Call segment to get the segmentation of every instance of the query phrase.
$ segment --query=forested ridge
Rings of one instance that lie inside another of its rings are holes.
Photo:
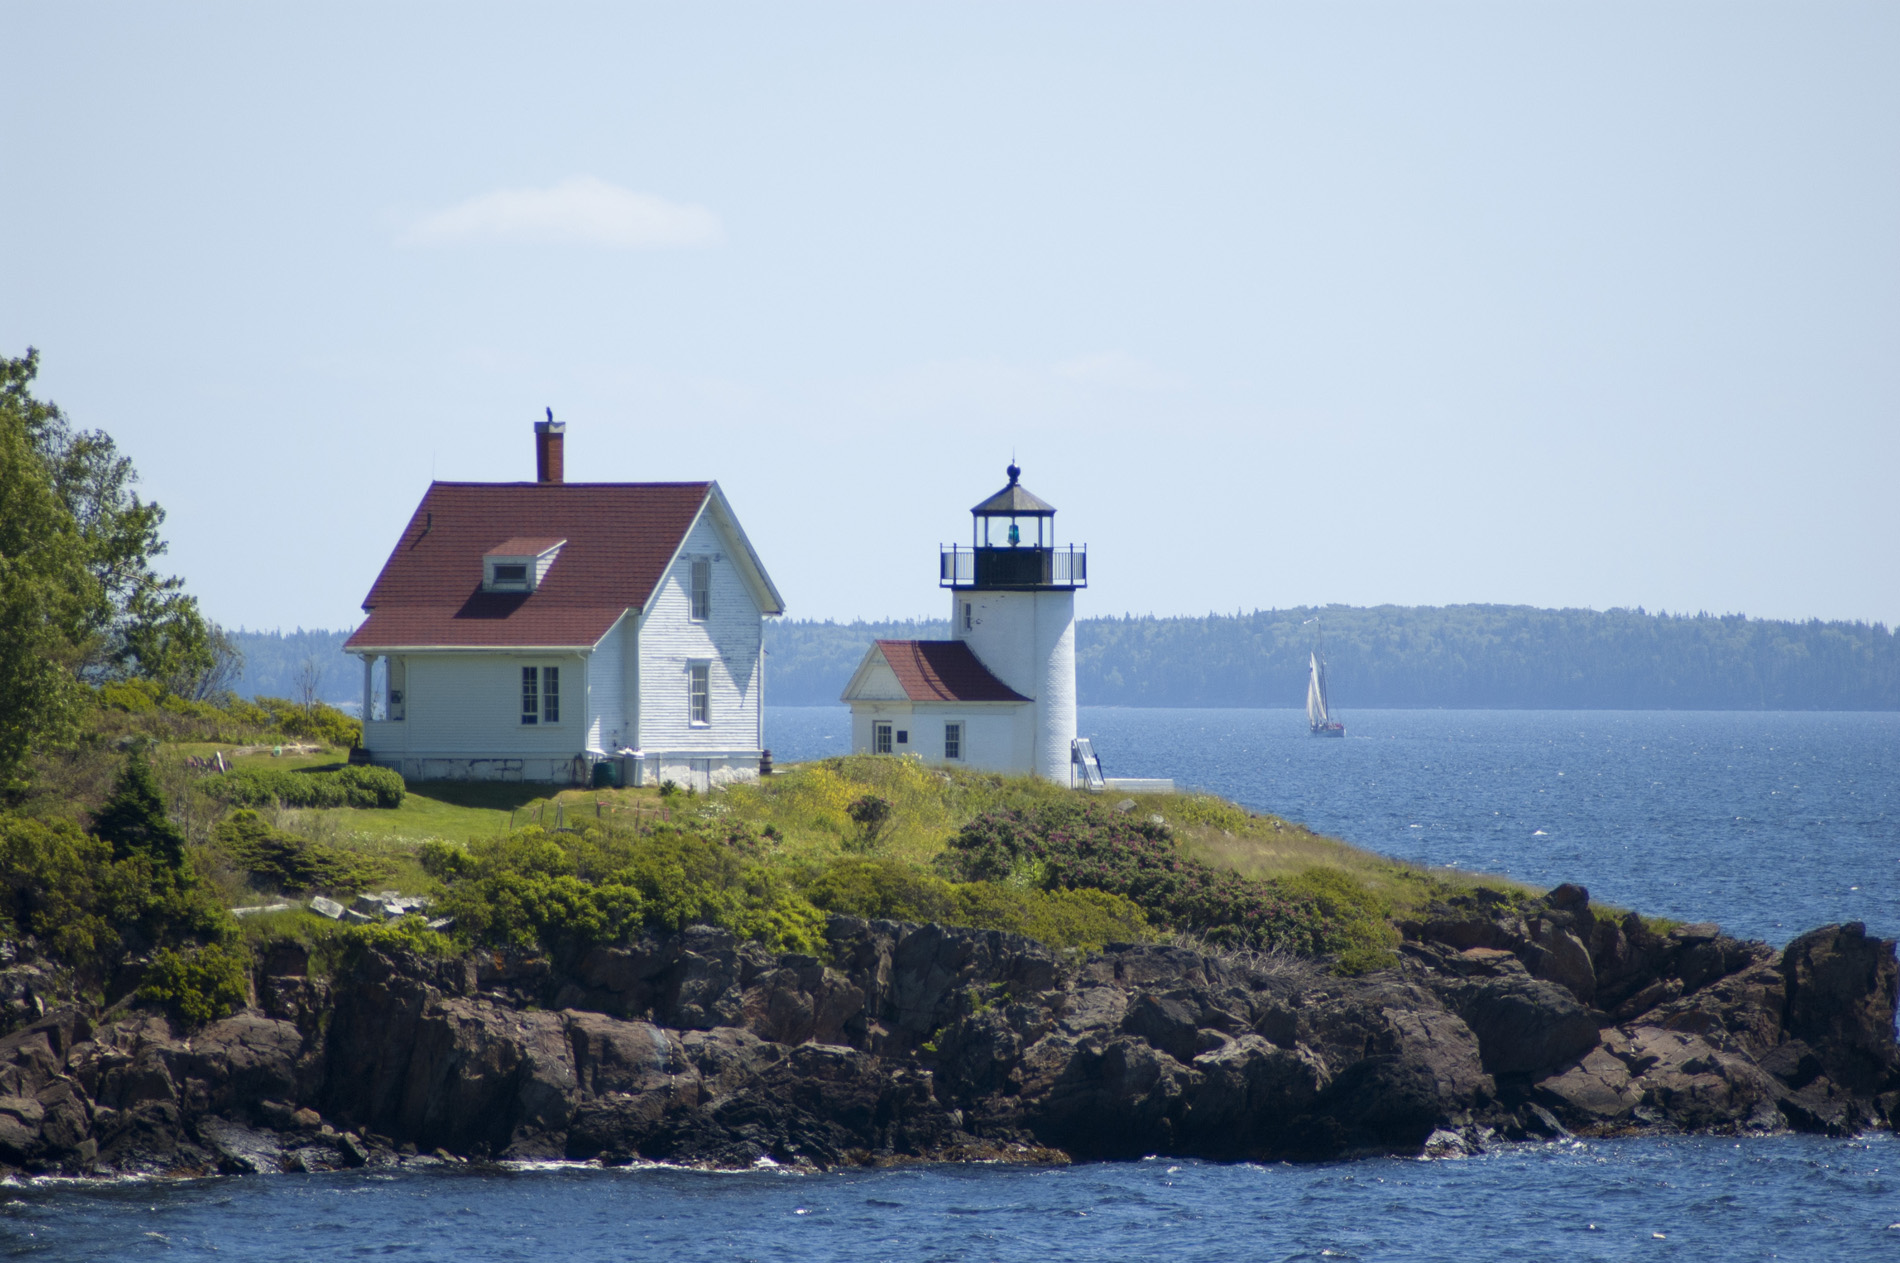
[[[1640,610],[1551,610],[1519,606],[1300,608],[1195,618],[1098,618],[1078,620],[1078,692],[1083,705],[1292,707],[1303,704],[1307,664],[1319,620],[1338,707],[1561,709],[1900,710],[1900,640],[1880,623],[1760,620],[1739,616],[1653,614]],[[768,620],[767,702],[780,705],[834,704],[873,639],[946,639],[951,630],[944,620],[850,622]],[[347,631],[299,631],[289,633],[237,631],[229,637],[244,659],[238,693],[298,697],[309,663],[319,668],[318,697],[352,702],[360,691],[360,663],[340,651]]]
[[[1482,605],[1297,608],[1195,618],[1123,617],[1077,621],[1078,696],[1084,705],[1169,706],[1295,706],[1303,704],[1309,654],[1321,632],[1337,707],[1588,709],[1900,709],[1900,643],[1879,623],[1762,620],[1743,617]],[[851,623],[784,621],[768,625],[768,698],[777,705],[834,703],[873,638],[944,638],[950,631],[942,621]]]

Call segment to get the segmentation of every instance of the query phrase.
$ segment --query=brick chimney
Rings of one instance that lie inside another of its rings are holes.
[[[548,420],[534,423],[536,439],[536,480],[540,483],[560,484],[564,479],[564,439],[565,423],[554,421],[549,409]]]

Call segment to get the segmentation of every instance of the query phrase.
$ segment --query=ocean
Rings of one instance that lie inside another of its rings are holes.
[[[1515,1145],[1470,1158],[1260,1166],[1154,1160],[1053,1169],[963,1167],[797,1175],[771,1170],[716,1174],[654,1167],[362,1172],[153,1182],[16,1182],[0,1189],[0,1255],[89,1259],[708,1260],[1049,1260],[1900,1259],[1900,1140],[1884,1135],[1844,1141],[1795,1136],[1578,1141]],[[1348,713],[1345,741],[1313,741],[1299,711],[1083,709],[1080,719],[1111,775],[1164,775],[1389,854],[1547,883],[1580,881],[1596,899],[1781,943],[1810,926],[1855,919],[1886,937],[1900,934],[1900,715],[1882,713],[1369,711]],[[847,712],[826,707],[772,709],[768,737],[780,764],[845,750]]]

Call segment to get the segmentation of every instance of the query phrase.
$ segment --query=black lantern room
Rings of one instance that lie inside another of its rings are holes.
[[[1007,467],[1008,485],[972,509],[973,525],[972,545],[967,549],[957,544],[942,547],[940,562],[940,587],[979,589],[1072,589],[1087,586],[1086,546],[1056,546],[1053,527],[1056,509],[1019,484],[1020,468],[1013,463]]]

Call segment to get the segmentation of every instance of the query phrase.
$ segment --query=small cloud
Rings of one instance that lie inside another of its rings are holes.
[[[501,189],[482,194],[418,220],[402,238],[407,245],[440,246],[509,242],[595,245],[621,249],[656,249],[716,244],[724,236],[717,218],[708,208],[625,189],[594,177],[575,177],[544,188]]]

